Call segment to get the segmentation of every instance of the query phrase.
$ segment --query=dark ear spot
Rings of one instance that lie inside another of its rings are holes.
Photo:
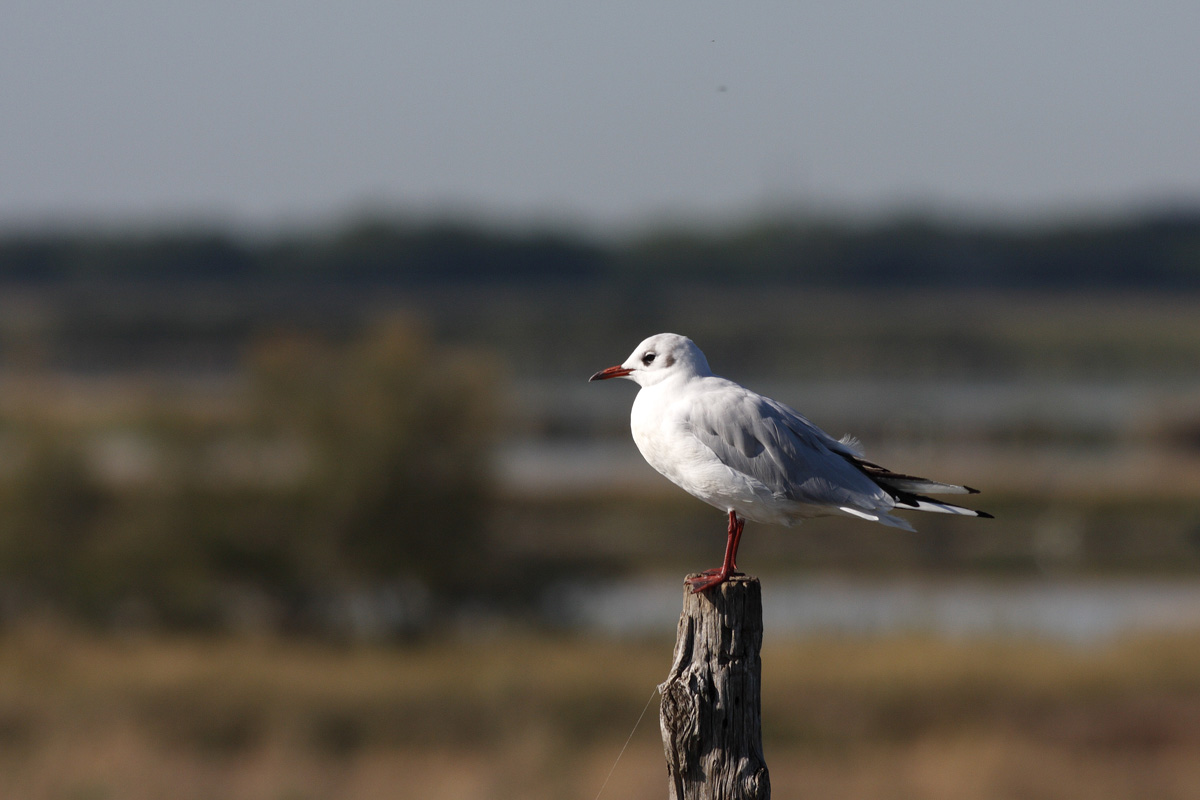
[[[673,356],[669,354],[665,355],[664,363],[665,367],[670,367],[676,362]]]

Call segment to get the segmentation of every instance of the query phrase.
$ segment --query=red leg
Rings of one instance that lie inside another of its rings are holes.
[[[736,520],[736,530],[732,546],[732,551],[730,555],[730,563],[735,574],[738,572],[736,561],[736,557],[745,524],[745,520],[737,517],[730,511],[731,516]]]
[[[737,573],[736,556],[745,522],[745,520],[738,518],[733,510],[729,510],[729,524],[727,534],[727,544],[722,566],[718,568],[709,570],[694,578],[689,578],[688,582],[692,587],[692,593],[699,593],[727,581],[730,576]]]

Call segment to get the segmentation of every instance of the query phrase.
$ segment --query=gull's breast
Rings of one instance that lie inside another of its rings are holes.
[[[732,468],[722,462],[713,451],[693,435],[680,406],[667,402],[643,390],[635,401],[631,416],[631,431],[636,445],[646,461],[656,470],[688,493],[722,510],[736,509],[742,516],[759,521],[777,521],[777,511],[771,507],[778,503],[771,490],[755,478]]]

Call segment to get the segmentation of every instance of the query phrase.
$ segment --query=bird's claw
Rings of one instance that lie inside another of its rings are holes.
[[[691,593],[696,594],[706,591],[727,581],[730,577],[743,574],[734,569],[723,567],[707,570],[696,576],[687,578],[686,582],[691,586]]]

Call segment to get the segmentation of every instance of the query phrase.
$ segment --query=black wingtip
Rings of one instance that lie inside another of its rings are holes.
[[[967,486],[962,487],[970,494],[977,494],[981,493],[980,490]]]
[[[976,515],[981,518],[995,519],[992,514],[985,512],[976,510]]]

